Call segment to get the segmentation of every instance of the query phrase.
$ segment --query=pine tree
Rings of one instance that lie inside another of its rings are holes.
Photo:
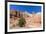
[[[24,27],[26,22],[24,17],[21,17],[19,20],[19,25],[20,27]]]

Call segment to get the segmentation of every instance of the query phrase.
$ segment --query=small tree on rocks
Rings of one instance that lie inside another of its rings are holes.
[[[24,17],[21,17],[19,20],[19,25],[20,27],[24,27],[26,22]]]

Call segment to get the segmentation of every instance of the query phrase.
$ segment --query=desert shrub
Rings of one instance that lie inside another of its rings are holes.
[[[24,27],[26,22],[24,17],[21,17],[19,20],[19,25],[20,27]]]

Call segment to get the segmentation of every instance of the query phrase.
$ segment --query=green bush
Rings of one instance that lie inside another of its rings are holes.
[[[19,25],[20,27],[24,27],[26,22],[24,17],[21,17],[19,20]]]

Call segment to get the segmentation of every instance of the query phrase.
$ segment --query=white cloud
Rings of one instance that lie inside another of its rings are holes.
[[[42,13],[40,12],[35,13],[38,15],[39,15]]]
[[[30,16],[31,16],[33,15],[28,12],[26,10],[24,13]]]

